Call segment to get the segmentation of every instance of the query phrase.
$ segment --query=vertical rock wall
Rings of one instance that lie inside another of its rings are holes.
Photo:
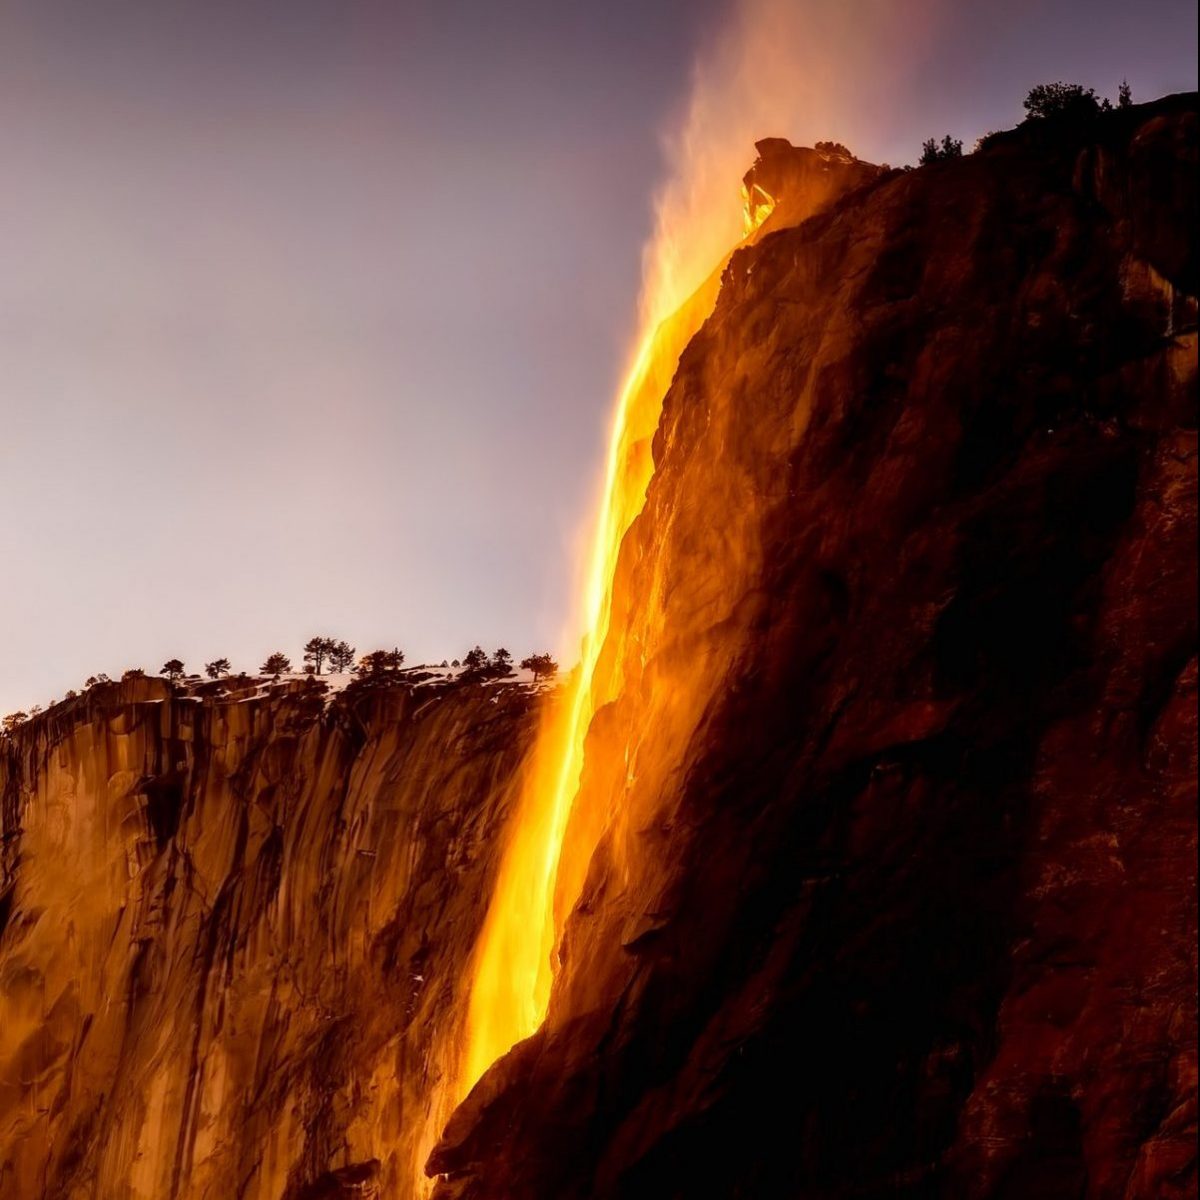
[[[522,688],[466,687],[443,694],[399,688],[331,706],[303,693],[229,703],[175,698],[162,681],[144,680],[94,690],[0,743],[0,791],[4,795],[0,954],[0,1194],[30,1200],[206,1200],[411,1195],[430,1133],[428,1108],[444,1066],[438,1052],[456,1034],[464,966],[481,915],[510,788],[531,724],[530,697]]]
[[[443,1198],[742,1197],[1150,1198],[1196,1194],[1196,112],[1194,95],[1105,117],[1088,130],[1032,126],[969,158],[877,179],[801,225],[769,234],[731,258],[713,315],[685,351],[664,406],[647,503],[622,547],[609,649],[626,688],[591,724],[577,819],[590,821],[600,843],[565,935],[546,1025],[492,1068],[456,1113],[431,1161]]]

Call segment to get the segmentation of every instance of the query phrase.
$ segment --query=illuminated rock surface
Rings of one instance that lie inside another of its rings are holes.
[[[424,1152],[425,1111],[442,1069],[436,1046],[456,1038],[458,984],[475,935],[511,776],[531,730],[529,695],[522,689],[473,686],[443,696],[400,689],[330,706],[303,694],[229,703],[173,698],[162,680],[140,680],[96,689],[0,744],[4,828],[0,956],[0,1196],[33,1198],[246,1198],[406,1195]]]
[[[566,1200],[593,1197],[1179,1198],[1195,1195],[1196,507],[1196,109],[1192,96],[1107,117],[1094,138],[1006,136],[985,153],[909,173],[874,173],[822,214],[788,229],[785,192],[758,242],[733,255],[712,314],[683,354],[654,443],[656,471],[618,562],[610,637],[597,669],[624,686],[593,720],[568,842],[598,845],[568,924],[546,1025],[493,1066],[454,1115],[430,1162],[446,1200]],[[0,742],[0,1195],[78,1200],[408,1198],[431,1142],[429,1112],[462,1032],[465,981],[535,714],[523,689],[402,690],[324,707],[299,695],[232,703],[171,699],[164,683],[146,681],[97,690]]]

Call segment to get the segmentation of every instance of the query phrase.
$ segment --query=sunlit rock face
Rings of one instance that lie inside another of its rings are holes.
[[[590,626],[561,702],[550,709],[527,768],[475,960],[463,1060],[454,1097],[460,1100],[494,1061],[538,1028],[546,1014],[563,917],[577,902],[598,841],[610,817],[604,791],[593,788],[577,800],[585,748],[593,720],[624,692],[626,664],[638,660],[638,627],[626,617],[632,593],[614,587],[619,551],[632,521],[642,510],[654,468],[653,446],[667,393],[681,354],[712,311],[732,249],[671,315],[647,321],[632,368],[618,398],[608,473],[600,504],[584,606]],[[879,174],[882,169],[841,154],[794,148],[778,139],[759,144],[760,156],[748,179],[770,162],[770,211],[757,212],[744,244],[752,244],[775,229],[807,219]],[[686,731],[712,677],[701,670],[685,687],[678,678],[671,680],[677,705],[669,728],[659,711],[651,747],[659,763],[677,733]],[[655,607],[660,599],[650,590],[637,601]],[[638,769],[626,754],[624,769]],[[611,763],[622,770],[620,754]]]
[[[566,928],[545,1025],[494,1065],[456,1112],[430,1162],[444,1200],[611,1197],[1174,1197],[1194,1196],[1196,736],[1196,98],[1184,96],[1107,117],[1089,131],[1034,128],[963,160],[871,179],[815,217],[766,235],[731,258],[712,314],[682,355],[654,441],[655,475],[617,563],[612,625],[599,672],[623,679],[621,694],[594,715],[571,830],[598,845]]]
[[[844,147],[825,142],[820,149],[792,146],[787,139],[772,136],[755,143],[757,158],[742,180],[744,226],[748,233],[760,227],[775,213],[774,227],[797,223],[842,195],[879,177],[885,169],[857,159]]]
[[[459,1037],[461,981],[483,908],[514,774],[532,728],[531,698],[523,688],[470,686],[450,690],[394,688],[349,703],[296,694],[232,702],[174,697],[163,681],[142,680],[95,689],[0,743],[3,844],[0,913],[0,1196],[34,1200],[201,1200],[408,1196],[429,1146],[428,1118],[444,1068],[441,1049]]]

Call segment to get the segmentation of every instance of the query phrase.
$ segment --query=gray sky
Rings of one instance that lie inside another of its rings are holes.
[[[343,635],[363,650],[399,643],[413,660],[459,656],[472,643],[570,652],[577,564],[599,478],[613,394],[634,334],[641,248],[652,226],[651,196],[665,169],[660,137],[680,117],[697,51],[721,46],[723,0],[389,4],[43,0],[0,7],[0,484],[0,712],[50,701],[90,673],[226,655],[249,669],[276,647],[293,655],[311,632]],[[1138,99],[1195,86],[1195,2],[947,4],[924,38],[888,51],[908,60],[903,94],[877,94],[847,78],[843,102],[862,157],[911,162],[923,137],[949,131],[966,138],[1017,122],[1023,92],[1043,79],[1077,79],[1112,95],[1126,74]],[[769,132],[812,141],[803,112],[781,111]]]

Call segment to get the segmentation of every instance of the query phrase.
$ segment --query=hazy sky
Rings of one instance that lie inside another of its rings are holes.
[[[568,652],[578,550],[597,488],[612,398],[633,335],[642,246],[652,225],[651,196],[665,169],[660,139],[684,109],[695,54],[721,46],[724,0],[415,3],[36,0],[0,6],[0,164],[0,712],[50,701],[90,673],[226,655],[249,669],[276,647],[293,654],[313,631],[345,636],[362,650],[399,643],[413,660],[459,656],[471,643]],[[947,4],[918,49],[888,48],[911,61],[903,94],[865,95],[853,150],[876,161],[911,162],[923,137],[949,131],[966,138],[1017,122],[1023,92],[1042,79],[1074,78],[1111,94],[1127,74],[1138,98],[1195,87],[1195,0]],[[802,112],[781,112],[769,132],[811,141]]]

